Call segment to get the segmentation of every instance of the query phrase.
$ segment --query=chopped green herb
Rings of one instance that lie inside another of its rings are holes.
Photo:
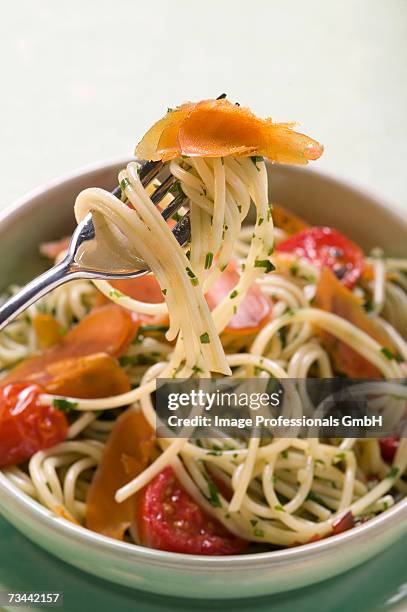
[[[256,258],[254,265],[256,267],[264,267],[265,269],[265,273],[268,273],[275,270],[275,267],[268,259],[264,260],[257,260]]]
[[[167,107],[167,113],[169,113],[173,112],[174,109],[170,107]]]
[[[366,312],[373,312],[374,310],[374,306],[373,301],[368,299],[364,302],[363,306]]]
[[[210,338],[208,332],[204,332],[204,333],[200,335],[200,341],[202,344],[206,344],[210,343]]]
[[[387,347],[383,347],[380,349],[382,354],[389,360],[393,360],[396,358],[392,351],[387,348]]]
[[[227,95],[226,93],[223,93],[216,98],[218,100],[224,99],[228,96]]]
[[[339,453],[334,456],[333,463],[337,463],[346,459],[346,455],[344,452],[340,452],[342,453]]]
[[[299,268],[298,264],[295,263],[291,265],[289,269],[290,273],[295,277],[297,276],[299,269]]]
[[[121,292],[115,289],[109,291],[109,297],[118,298],[124,297],[124,294]]]
[[[242,206],[241,205],[237,205],[237,207],[240,214],[242,211]]]
[[[181,181],[176,181],[169,189],[168,191],[174,195],[175,197],[181,194],[182,196],[183,194],[182,188],[180,182]]]
[[[119,184],[122,192],[130,185],[130,182],[128,178],[125,178],[121,180]]]
[[[222,451],[217,449],[215,449],[206,453],[206,455],[213,456],[222,456]]]
[[[258,521],[259,520],[251,519],[250,522],[253,527],[255,527],[257,525]]]
[[[389,472],[385,478],[396,479],[399,473],[399,468],[395,467],[393,467]]]
[[[181,220],[182,218],[182,216],[177,212],[172,216],[172,220],[173,220],[177,222]]]
[[[284,512],[284,509],[282,505],[280,504],[278,504],[274,506],[274,509],[277,511]]]
[[[213,262],[213,254],[212,252],[208,252],[206,255],[205,259],[205,263],[204,265],[205,269],[210,269],[211,266]]]
[[[191,283],[193,286],[197,286],[199,283],[198,279],[195,274],[191,269],[191,268],[187,266],[186,269],[186,271],[189,277],[190,277]]]
[[[260,216],[258,219],[258,226],[261,226],[264,221],[264,217]]]
[[[162,289],[162,294],[165,296],[167,293],[167,289]]]
[[[288,450],[286,449],[282,451],[281,454],[284,459],[288,459]]]
[[[213,507],[222,507],[222,505],[221,501],[219,497],[219,491],[217,487],[213,481],[209,478],[205,476],[207,483],[209,494],[209,501]]]
[[[234,305],[232,311],[234,315],[237,313],[237,307],[238,306]]]
[[[251,159],[253,162],[257,170],[260,171],[260,169],[257,165],[257,163],[264,161],[264,158],[261,156],[252,156]]]
[[[234,290],[233,290],[230,295],[230,299],[233,299],[237,297],[238,293],[238,291]]]
[[[254,536],[259,537],[264,537],[265,534],[263,530],[259,529],[255,529],[253,533],[254,533]]]
[[[54,407],[64,412],[69,412],[74,409],[78,406],[78,402],[74,402],[66,399],[64,398],[54,398],[52,402],[53,407]]]
[[[203,372],[202,368],[198,367],[200,366],[194,365],[192,368],[193,373],[196,374],[203,373]]]

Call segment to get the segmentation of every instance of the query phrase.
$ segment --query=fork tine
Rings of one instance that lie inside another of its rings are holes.
[[[191,233],[190,219],[189,214],[185,214],[181,219],[175,226],[172,231],[180,246],[184,246],[189,241]]]
[[[162,215],[165,221],[169,220],[179,209],[186,202],[186,198],[184,194],[180,194],[162,211]]]
[[[163,169],[163,164],[160,160],[156,162],[146,162],[140,166],[139,176],[143,187],[146,187],[159,173]],[[112,195],[120,199],[122,194],[120,186],[118,186],[112,191]]]
[[[165,179],[161,185],[156,189],[150,197],[153,203],[157,205],[168,193],[175,180],[175,176],[171,175]]]
[[[139,174],[142,185],[145,187],[154,180],[165,165],[160,161],[156,162],[147,162],[141,165]],[[182,219],[178,221],[172,231],[180,245],[183,246],[189,241],[190,235],[190,222],[189,213],[186,213]],[[173,175],[169,175],[153,193],[150,197],[155,206],[168,194],[171,187],[174,183],[175,179]],[[166,208],[161,212],[165,221],[169,220],[179,209],[185,203],[187,198],[184,193],[181,191]],[[112,191],[112,194],[120,199],[121,197],[121,190],[119,186]]]

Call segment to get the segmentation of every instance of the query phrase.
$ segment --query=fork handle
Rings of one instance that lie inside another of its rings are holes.
[[[33,303],[53,289],[73,278],[78,278],[78,274],[71,269],[69,260],[64,260],[48,270],[27,284],[15,295],[0,306],[0,330],[2,330],[7,324],[13,320],[23,311]]]

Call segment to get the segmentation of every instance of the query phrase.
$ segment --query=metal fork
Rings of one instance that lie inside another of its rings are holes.
[[[101,240],[102,232],[96,232],[100,221],[89,212],[73,233],[65,258],[59,263],[31,281],[0,307],[0,330],[32,304],[53,289],[68,281],[76,279],[101,279],[108,280],[130,278],[136,278],[149,272],[142,260],[129,257],[125,250],[117,244],[117,249],[112,248],[112,241],[108,245]],[[161,162],[146,162],[140,167],[139,176],[144,187],[148,186],[154,179],[160,177],[161,184],[150,197],[156,206],[170,191],[175,181],[174,177],[166,171],[167,167]],[[182,246],[188,242],[190,237],[190,223],[189,216],[187,213],[174,227],[172,231],[178,242]],[[165,220],[169,220],[186,201],[185,195],[180,190],[169,205],[162,211],[162,215]],[[111,266],[108,270],[104,266],[102,254],[105,248],[109,248],[109,254],[115,254],[109,261]],[[119,186],[111,193],[121,199],[121,190]],[[108,235],[114,239],[116,233],[112,232]]]

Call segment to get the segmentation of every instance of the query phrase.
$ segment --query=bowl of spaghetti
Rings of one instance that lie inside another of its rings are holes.
[[[316,159],[323,151],[317,142],[293,131],[291,124],[276,124],[255,118],[246,110],[221,100],[178,106],[148,132],[137,148],[137,158],[163,160],[174,182],[168,201],[182,194],[188,203],[166,224],[139,180],[137,159],[120,159],[81,169],[27,195],[0,217],[0,267],[4,299],[64,254],[73,227],[90,211],[98,211],[125,234],[153,273],[141,278],[108,282],[74,280],[52,291],[14,320],[0,335],[0,512],[30,539],[80,569],[121,584],[161,594],[208,598],[247,597],[293,589],[334,576],[376,555],[407,531],[407,446],[402,432],[382,438],[281,436],[224,436],[214,431],[203,437],[160,437],[156,431],[155,393],[157,379],[257,378],[261,380],[368,379],[389,388],[396,406],[405,406],[407,296],[406,223],[398,213],[372,195],[344,181],[295,165]],[[188,213],[192,238],[185,248],[176,243],[170,230]],[[219,116],[229,128],[219,139]],[[119,184],[120,198],[109,192]],[[378,390],[373,399],[380,410]]]

